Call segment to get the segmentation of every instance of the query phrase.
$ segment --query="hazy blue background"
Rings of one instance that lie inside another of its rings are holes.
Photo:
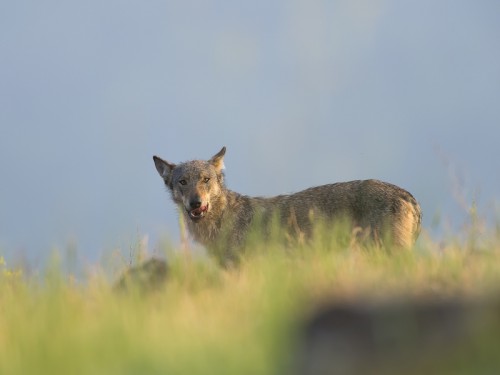
[[[253,195],[268,195],[299,190],[317,184],[361,178],[380,178],[409,189],[424,207],[424,226],[433,234],[445,232],[448,226],[458,231],[467,219],[461,200],[468,206],[477,196],[481,213],[490,218],[497,216],[500,181],[500,1],[439,0],[251,1],[1,1],[0,5],[0,255],[42,260],[53,249],[76,243],[80,257],[91,262],[117,247],[127,254],[131,245],[146,234],[153,252],[162,236],[178,241],[177,216],[151,160],[153,153],[173,162],[209,157],[226,144],[227,183],[231,189]],[[436,217],[441,219],[439,229],[432,226]]]

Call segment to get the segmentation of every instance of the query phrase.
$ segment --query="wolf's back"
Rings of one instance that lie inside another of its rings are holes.
[[[268,203],[274,205],[280,211],[283,222],[292,216],[299,228],[308,231],[308,227],[312,225],[311,216],[332,219],[346,218],[352,221],[353,225],[363,228],[369,228],[372,232],[372,237],[382,238],[388,231],[391,236],[393,244],[404,247],[410,247],[415,241],[420,231],[422,213],[419,205],[415,198],[407,191],[395,185],[376,180],[355,180],[357,181],[344,182],[313,187],[294,194],[278,196],[270,199]]]

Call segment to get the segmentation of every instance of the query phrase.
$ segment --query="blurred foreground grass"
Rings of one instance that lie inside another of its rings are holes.
[[[117,293],[103,271],[93,272],[84,283],[65,276],[52,266],[42,278],[25,277],[20,270],[11,270],[5,262],[0,261],[0,374],[284,374],[290,372],[295,359],[300,323],[325,302],[349,300],[360,304],[393,298],[447,297],[472,298],[500,294],[500,240],[493,239],[481,250],[462,245],[439,246],[431,241],[424,241],[412,252],[389,253],[378,249],[369,250],[318,241],[296,250],[287,250],[278,245],[256,245],[255,251],[244,259],[239,268],[226,270],[205,259],[193,259],[182,254],[170,255],[168,280],[160,289],[147,293],[134,288],[125,293]]]

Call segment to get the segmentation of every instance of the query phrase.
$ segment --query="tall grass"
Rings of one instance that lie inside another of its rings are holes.
[[[84,283],[62,274],[57,266],[49,267],[42,278],[29,278],[0,261],[0,374],[273,374],[284,373],[293,359],[298,323],[324,301],[346,299],[361,301],[396,296],[476,296],[495,292],[500,284],[500,240],[492,238],[487,247],[480,250],[472,249],[469,243],[441,246],[424,239],[416,249],[406,252],[389,252],[379,249],[360,249],[345,241],[333,242],[325,238],[291,249],[276,243],[268,244],[254,243],[237,268],[223,269],[210,260],[190,257],[184,253],[169,253],[169,277],[163,287],[149,293],[133,288],[126,293],[117,293],[106,276],[106,269],[94,268]]]

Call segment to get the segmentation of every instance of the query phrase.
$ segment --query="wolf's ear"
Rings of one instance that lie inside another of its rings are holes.
[[[153,156],[153,161],[154,159],[155,166],[159,174],[165,181],[168,185],[171,177],[172,170],[175,168],[175,164],[170,163],[156,156]]]
[[[224,168],[224,164],[223,159],[226,151],[226,147],[224,146],[217,154],[212,157],[209,161],[216,169],[219,175]]]

